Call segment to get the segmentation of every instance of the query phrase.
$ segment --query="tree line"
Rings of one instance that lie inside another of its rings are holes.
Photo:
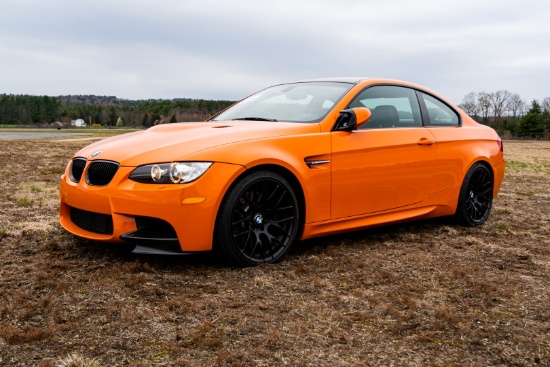
[[[143,126],[150,126],[156,123],[163,123],[185,121],[201,121],[232,104],[234,101],[220,100],[188,99],[158,100],[125,100],[110,96],[62,96],[58,97],[0,94],[0,125],[48,125],[57,121],[68,127],[72,120],[82,119],[89,125],[113,126],[117,124],[136,127]]]
[[[14,95],[0,94],[0,125],[48,125],[56,120],[68,127],[72,120],[83,119],[88,125],[112,126],[121,124],[134,127],[149,126],[154,124],[184,121],[199,121],[204,120],[233,103],[233,101],[196,99],[148,100],[130,100],[120,99],[113,96],[99,96],[89,95],[52,97],[46,96]],[[465,95],[460,106],[464,111],[478,122],[491,126],[504,138],[541,138],[550,139],[550,97],[546,97],[542,101],[534,100],[528,105],[519,94],[504,90],[493,92],[471,92]]]
[[[511,138],[515,137],[524,138],[539,138],[550,139],[550,97],[546,97],[542,101],[534,100],[529,104],[517,93],[513,93],[507,90],[501,90],[489,93],[483,92],[477,93],[473,91],[464,96],[462,103],[458,106],[471,117],[477,121],[492,127],[504,138]]]

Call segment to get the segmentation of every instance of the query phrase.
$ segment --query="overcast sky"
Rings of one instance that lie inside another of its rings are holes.
[[[410,0],[192,0],[92,0],[0,0],[0,94],[62,95],[79,94],[113,95],[126,99],[175,98],[237,99],[270,85],[288,81],[335,76],[376,76],[410,81],[434,89],[458,104],[468,92],[492,91],[507,89],[528,101],[550,96],[550,0],[462,0],[458,1]]]

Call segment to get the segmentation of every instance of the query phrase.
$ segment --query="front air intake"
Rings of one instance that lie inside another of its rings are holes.
[[[111,215],[96,213],[83,210],[72,207],[70,207],[70,217],[72,222],[78,227],[87,231],[99,234],[112,235],[114,230],[113,221]]]
[[[89,185],[98,186],[105,186],[109,184],[119,168],[119,164],[115,162],[107,161],[93,161],[87,170],[86,177],[86,181]]]

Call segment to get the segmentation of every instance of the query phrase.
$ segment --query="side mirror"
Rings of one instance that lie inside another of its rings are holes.
[[[333,131],[351,131],[358,128],[363,125],[369,120],[371,116],[371,112],[368,108],[364,107],[357,107],[351,109],[341,110],[339,116],[333,129]]]

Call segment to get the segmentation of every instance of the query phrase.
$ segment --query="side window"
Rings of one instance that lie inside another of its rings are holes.
[[[425,103],[428,114],[429,120],[429,126],[458,126],[460,122],[458,114],[448,106],[439,100],[427,94],[421,93],[423,99]]]
[[[372,113],[370,120],[359,129],[388,128],[419,127],[422,126],[419,104],[414,90],[408,88],[395,86],[375,86],[366,89],[356,96],[349,106],[350,108],[357,107],[366,107],[370,109]]]

